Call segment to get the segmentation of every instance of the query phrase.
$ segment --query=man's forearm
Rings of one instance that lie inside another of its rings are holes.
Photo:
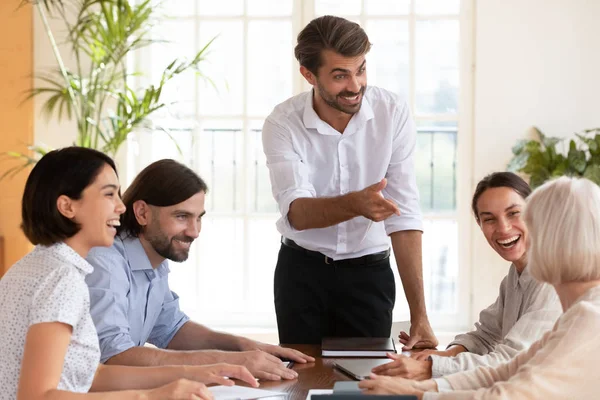
[[[176,365],[198,365],[213,364],[226,361],[226,352],[215,350],[185,351],[177,351],[153,348],[151,347],[134,347],[112,357],[106,361],[107,365],[149,366]]]
[[[422,231],[399,231],[391,234],[392,245],[399,273],[404,289],[409,306],[412,320],[418,319],[426,316],[426,310],[424,297],[422,263]]]
[[[240,341],[244,339],[237,336],[225,333],[214,331],[202,325],[189,320],[179,329],[167,347],[169,350],[201,350],[214,349],[232,351],[238,351],[242,350]]]
[[[214,331],[202,325],[189,320],[178,330],[166,349],[160,349],[149,347],[133,347],[109,359],[106,364],[146,366],[175,365],[196,365],[211,364],[225,361],[228,353],[224,351],[236,351],[243,350],[241,345],[244,338],[224,333]]]
[[[159,387],[180,378],[190,378],[186,376],[186,366],[171,366],[149,367],[141,368],[129,366],[99,365],[97,370],[91,387],[89,392],[101,392],[116,391],[136,389],[150,389]]]
[[[288,220],[294,229],[299,230],[322,228],[332,226],[351,219],[359,215],[355,210],[354,197],[353,192],[345,195],[334,197],[310,198],[298,198],[291,203],[288,215]]]

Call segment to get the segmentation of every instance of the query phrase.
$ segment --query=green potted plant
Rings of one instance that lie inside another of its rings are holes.
[[[506,168],[510,171],[528,174],[531,188],[536,188],[549,179],[564,175],[584,177],[600,185],[600,128],[589,129],[575,135],[575,139],[569,140],[568,150],[556,148],[560,145],[564,145],[565,139],[553,137],[547,137],[539,129],[534,127],[534,132],[537,138],[530,140],[524,139],[519,141],[512,149],[514,155]]]
[[[127,61],[133,52],[157,42],[151,35],[152,28],[160,18],[160,4],[155,0],[23,0],[22,5],[32,4],[38,11],[57,62],[57,68],[37,77],[40,82],[28,95],[27,99],[40,95],[45,96],[43,112],[60,120],[64,118],[76,119],[77,133],[74,145],[98,149],[113,157],[132,131],[140,129],[162,130],[170,134],[165,127],[156,126],[149,117],[169,105],[161,100],[162,89],[176,76],[191,71],[206,79],[199,70],[199,64],[204,60],[212,40],[190,60],[176,58],[166,65],[159,81],[142,87],[134,86],[132,77],[140,74],[127,68]],[[48,16],[57,16],[64,26],[67,38],[65,44],[71,49],[75,66],[71,69],[67,68],[60,53],[48,21]],[[48,150],[42,146],[33,144],[30,148],[32,155],[10,152],[3,155],[5,159],[19,159],[19,163],[3,173],[0,178],[14,175],[35,162]]]

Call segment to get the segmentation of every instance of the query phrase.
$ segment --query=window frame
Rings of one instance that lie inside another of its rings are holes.
[[[438,115],[412,113],[415,121],[448,122],[457,122],[456,211],[423,214],[425,220],[455,220],[457,224],[458,244],[457,313],[428,315],[435,328],[444,331],[457,331],[467,328],[476,310],[472,310],[472,270],[474,262],[469,244],[477,229],[470,212],[470,198],[474,189],[473,158],[474,95],[475,9],[475,0],[462,0],[460,13],[456,15],[416,15],[415,10],[415,0],[411,0],[409,15],[375,16],[379,19],[407,20],[409,32],[409,92],[407,96],[411,110],[415,110],[416,98],[415,81],[415,66],[416,26],[418,21],[441,20],[455,20],[459,22],[459,89],[458,100],[459,110],[457,115],[442,114]],[[202,16],[197,13],[187,17],[177,17],[194,21],[195,32],[199,31],[199,24],[203,21],[243,20],[243,57],[245,66],[248,56],[248,25],[251,20],[291,20],[293,41],[304,26],[315,17],[315,0],[293,0],[292,15],[261,17],[247,15],[247,0],[244,0],[244,14],[233,16]],[[201,124],[191,129],[196,138],[206,121],[240,121],[243,134],[243,164],[248,166],[249,155],[248,136],[255,121],[262,121],[266,116],[248,115],[246,98],[248,91],[249,73],[247,65],[244,69],[243,108],[241,115],[223,116],[202,115],[198,108],[199,85],[196,85],[196,105],[193,118]],[[212,327],[229,330],[239,328],[241,321],[254,321],[251,330],[276,329],[274,314],[268,316],[263,312],[252,312],[212,313],[205,311],[198,311],[200,321]],[[132,134],[117,159],[124,166],[122,176],[128,186],[134,178],[134,174],[152,161],[148,149],[152,148],[150,135]],[[235,214],[211,212],[205,218],[220,219],[235,215],[243,218],[245,242],[243,258],[248,259],[248,224],[252,219],[273,219],[273,214],[256,213],[249,210],[247,196],[243,196],[242,211]],[[292,62],[293,95],[312,89],[298,72],[297,61]],[[139,53],[132,61],[134,68],[140,72],[151,59],[151,49]],[[364,0],[362,0],[362,13],[358,16],[341,16],[354,19],[358,18],[363,27],[369,18],[365,13]],[[195,272],[196,292],[201,290],[197,283],[201,256],[197,255]],[[246,168],[246,174],[241,189],[244,193],[248,192],[246,185],[250,168]],[[242,274],[249,275],[249,263],[244,263]],[[398,289],[397,302],[405,301],[403,293]],[[192,168],[197,167],[194,156],[187,160]],[[244,292],[248,292],[248,279],[244,286]],[[194,39],[197,49],[199,45],[197,35]],[[192,154],[198,155],[198,149],[194,147]],[[194,146],[201,145],[198,140]],[[231,319],[238,321],[232,324]]]

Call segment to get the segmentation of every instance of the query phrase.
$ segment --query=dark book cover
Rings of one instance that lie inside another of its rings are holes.
[[[338,337],[334,338],[322,338],[322,356],[381,356],[385,357],[386,353],[390,352],[395,353],[396,351],[394,343],[391,338],[371,338],[367,337],[349,338]]]

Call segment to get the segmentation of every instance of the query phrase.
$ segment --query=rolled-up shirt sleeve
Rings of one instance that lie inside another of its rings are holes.
[[[502,321],[504,309],[504,300],[507,287],[507,277],[505,277],[501,283],[498,296],[495,302],[487,308],[481,311],[479,317],[479,321],[475,324],[476,330],[456,336],[455,339],[447,346],[461,345],[467,349],[470,353],[481,355],[487,354],[492,351],[497,344],[501,343],[503,339],[502,330]]]
[[[90,294],[90,310],[98,335],[101,354],[101,362],[104,363],[112,357],[136,346],[130,335],[130,325],[128,321],[128,303],[127,294],[130,287],[130,283],[126,273],[127,264],[124,258],[91,252],[86,259],[94,268],[94,272],[88,275],[86,279]]]
[[[386,175],[387,185],[383,192],[384,197],[393,201],[399,206],[401,216],[393,215],[384,221],[386,233],[389,235],[394,232],[408,230],[423,230],[422,214],[420,209],[419,196],[415,173],[414,158],[417,137],[416,127],[410,115],[408,106],[405,101],[397,110],[393,120],[394,125],[397,129],[392,141],[392,155]]]
[[[496,366],[509,361],[522,351],[529,348],[535,341],[539,340],[546,331],[550,330],[562,312],[559,300],[553,287],[549,285],[543,285],[537,291],[533,302],[523,310],[523,314],[501,340],[490,352],[486,352],[487,348],[495,342],[495,338],[501,335],[500,321],[502,309],[500,304],[505,295],[502,291],[496,303],[482,313],[478,330],[472,335],[460,335],[452,344],[460,344],[472,351],[471,349],[480,350],[478,354],[471,352],[460,353],[455,357],[443,357],[432,355],[432,377],[438,377],[483,366]],[[487,317],[498,314],[498,319],[487,319]],[[484,326],[491,325],[485,335]],[[496,313],[492,310],[501,310]]]
[[[291,203],[298,198],[316,198],[316,191],[309,179],[309,171],[307,166],[299,155],[294,149],[291,132],[268,117],[264,124],[262,133],[263,137],[263,148],[266,158],[269,171],[273,195],[278,205],[281,217],[277,225],[284,225],[287,230],[294,230],[288,219],[288,214]]]
[[[160,348],[166,348],[175,335],[184,324],[189,321],[189,317],[179,309],[179,298],[176,293],[169,290],[166,290],[165,297],[162,309],[154,327],[148,339],[148,342]]]

